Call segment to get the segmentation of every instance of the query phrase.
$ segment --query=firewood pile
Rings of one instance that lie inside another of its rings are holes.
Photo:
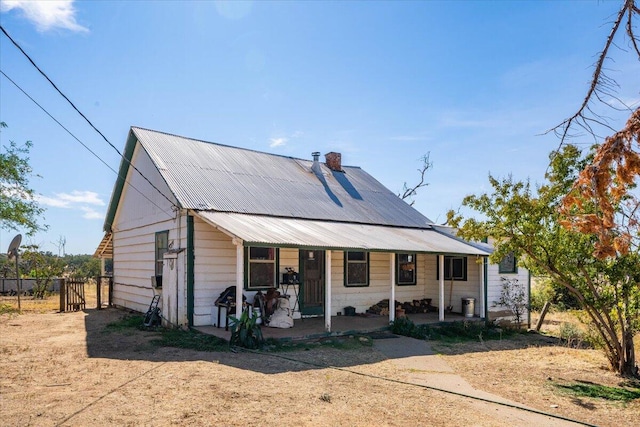
[[[395,309],[403,309],[406,314],[410,314],[434,312],[438,309],[431,305],[432,299],[429,298],[419,300],[415,300],[408,302],[401,302],[395,301]],[[385,315],[389,315],[389,299],[383,299],[365,311],[370,314]]]

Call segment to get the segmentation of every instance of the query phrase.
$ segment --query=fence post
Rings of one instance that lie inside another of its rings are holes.
[[[65,312],[66,308],[66,298],[65,294],[66,288],[65,279],[61,277],[60,282],[60,313]]]
[[[97,276],[96,278],[97,298],[97,308],[99,311],[102,307],[101,296],[101,284],[102,278],[101,276]]]
[[[535,331],[539,332],[542,325],[545,317],[550,306],[550,302],[548,300],[544,305],[537,323],[536,322]]]
[[[113,305],[113,276],[110,276],[109,278],[108,287],[109,285],[108,292],[108,303],[109,307],[112,307]]]

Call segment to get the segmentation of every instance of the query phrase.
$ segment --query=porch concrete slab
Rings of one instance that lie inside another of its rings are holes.
[[[442,357],[434,353],[430,345],[427,341],[410,338],[402,336],[392,339],[374,339],[373,348],[389,359],[402,370],[410,373],[407,378],[407,382],[414,384],[465,395],[524,408],[527,406],[514,401],[475,388],[451,368]],[[512,425],[576,426],[580,424],[508,406],[498,405],[479,400],[473,400],[472,404],[492,419],[498,418]]]
[[[331,333],[325,331],[325,317],[314,317],[294,320],[294,327],[285,329],[264,327],[261,328],[263,335],[266,339],[271,338],[279,340],[300,340],[313,339],[330,336],[361,334],[387,330],[389,326],[389,316],[365,315],[357,315],[355,316],[331,316]],[[438,313],[422,313],[407,315],[416,324],[428,324],[439,323]],[[195,329],[201,332],[228,340],[230,336],[230,332],[214,326],[199,326]],[[478,318],[469,319],[456,314],[447,314],[444,322],[468,320],[481,320]]]

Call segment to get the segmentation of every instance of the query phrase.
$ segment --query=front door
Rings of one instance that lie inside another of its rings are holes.
[[[300,250],[299,254],[300,260],[300,268],[302,279],[300,286],[300,307],[302,315],[324,315],[324,289],[325,285],[324,274],[324,262],[325,252],[317,250]]]

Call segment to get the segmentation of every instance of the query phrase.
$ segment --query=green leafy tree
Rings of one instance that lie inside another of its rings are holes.
[[[17,230],[21,228],[26,229],[29,236],[47,227],[38,224],[38,218],[45,211],[38,204],[34,196],[34,192],[29,186],[29,178],[35,175],[30,165],[28,155],[32,144],[29,140],[21,146],[10,140],[9,146],[3,146],[0,152],[0,228],[7,230]],[[4,122],[0,122],[0,128],[8,127]]]
[[[66,255],[63,259],[66,266],[65,269],[66,273],[75,278],[94,278],[101,274],[101,263],[99,259],[95,258],[92,255],[84,254],[82,255]]]
[[[24,252],[22,256],[22,261],[28,273],[27,276],[35,279],[35,284],[33,288],[33,293],[34,299],[43,299],[47,294],[53,279],[61,276],[64,269],[64,261],[59,257],[54,255],[50,252],[40,251],[38,245],[29,245],[24,247]]]
[[[592,157],[584,158],[575,146],[567,145],[552,155],[546,183],[533,190],[529,182],[514,181],[512,177],[500,180],[489,175],[492,193],[468,196],[463,201],[463,205],[481,213],[484,219],[465,218],[453,212],[448,213],[449,223],[458,228],[460,237],[470,240],[480,240],[491,236],[495,241],[495,251],[491,256],[491,261],[497,263],[511,252],[535,275],[548,277],[556,284],[563,287],[578,300],[601,337],[604,350],[612,368],[623,376],[638,376],[638,369],[635,362],[633,338],[640,328],[639,310],[640,289],[637,285],[640,278],[640,258],[635,254],[621,255],[615,258],[604,259],[594,256],[593,249],[598,237],[578,232],[563,226],[565,219],[560,209],[565,195],[569,193],[578,174]],[[581,206],[584,211],[595,210],[596,205],[586,203]]]

